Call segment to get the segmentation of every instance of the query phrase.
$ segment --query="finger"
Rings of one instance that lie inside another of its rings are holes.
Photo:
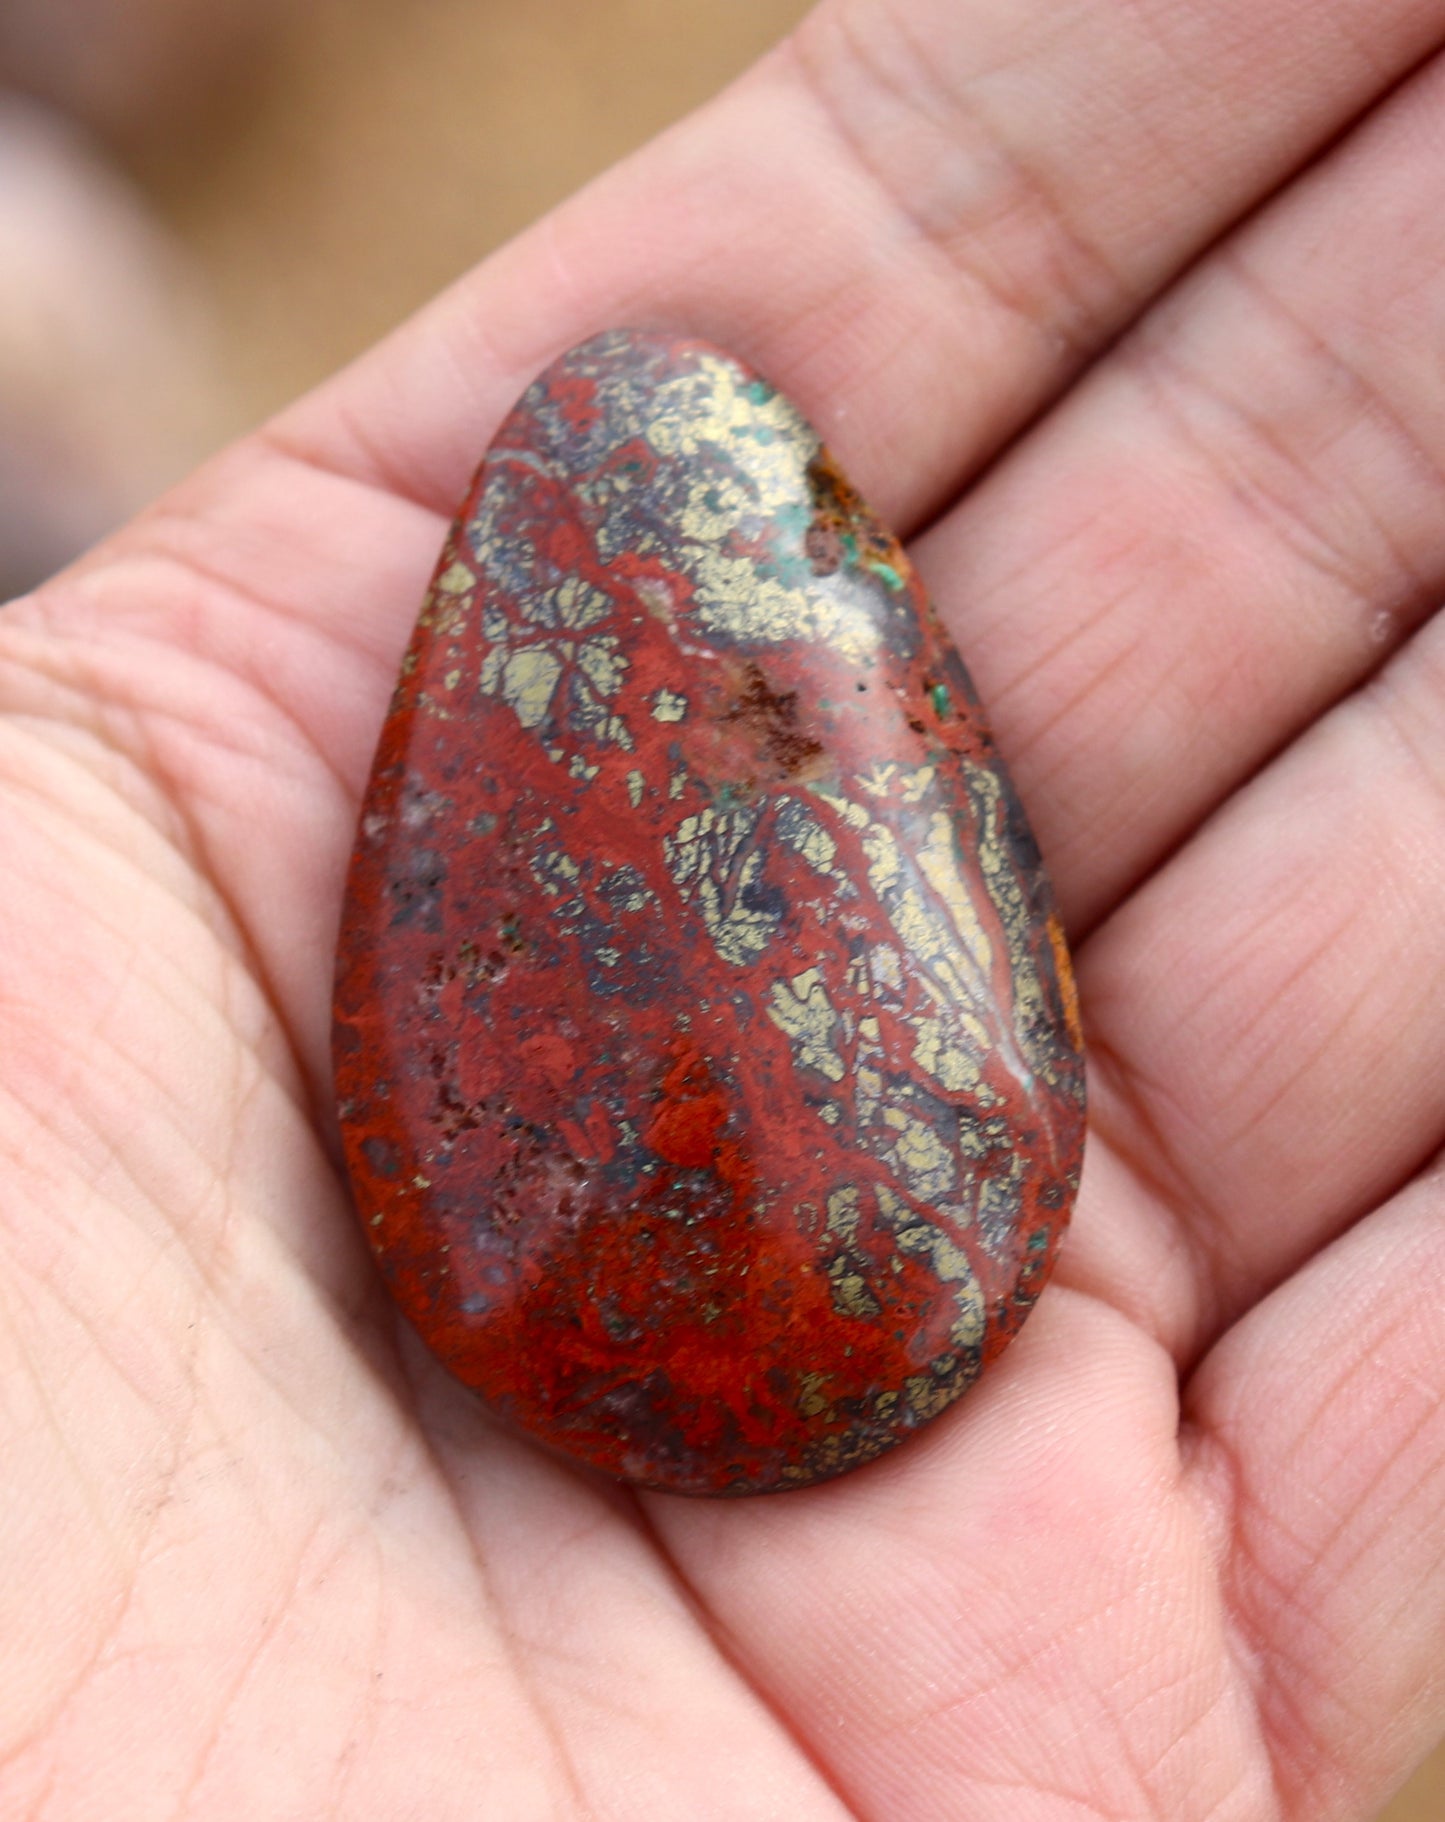
[[[953,0],[830,0],[740,85],[550,217],[286,422],[284,437],[316,459],[448,511],[476,459],[480,438],[547,358],[599,326],[636,320],[684,327],[735,348],[791,393],[833,442],[875,504],[905,532],[930,513],[1201,248],[1272,189],[1442,40],[1445,6],[1429,0],[1155,0],[953,5]]]
[[[826,1755],[855,1814],[911,1822],[966,1816],[981,1822],[1037,1817],[1167,1817],[1176,1822],[1253,1822],[1268,1811],[1268,1785],[1255,1758],[1248,1695],[1229,1661],[1207,1529],[1178,1493],[1177,1390],[1172,1364],[1146,1337],[1098,1302],[1056,1290],[1044,1299],[1021,1338],[961,1405],[904,1448],[847,1480],[781,1498],[723,1506],[656,1498],[646,1502],[653,1524],[749,1676],[816,1754]]]
[[[848,1822],[849,1812],[708,1633],[625,1490],[579,1474],[493,1422],[460,1385],[434,1372],[416,1343],[403,1351],[418,1383],[418,1412],[484,1582],[494,1636],[546,1737],[524,1754],[514,1735],[508,1743],[519,1766],[561,1759],[573,1801],[553,1812],[599,1818],[774,1817],[792,1822]],[[495,1801],[477,1813],[502,1818],[535,1811],[498,1807]]]
[[[1075,932],[1090,926],[1266,757],[1387,657],[1445,590],[1445,374],[1437,356],[1445,313],[1445,62],[1437,60],[1332,154],[1205,261],[1013,456],[921,541],[916,555],[956,627],[1020,783]]]
[[[1437,1013],[1445,983],[1445,932],[1439,914],[1445,859],[1440,835],[1445,771],[1445,618],[1418,634],[1368,689],[1347,700],[1241,793],[1098,933],[1081,954],[1081,982],[1093,1020],[1099,1165],[1152,1190],[1169,1215],[1132,1259],[1142,1224],[1082,1224],[1070,1273],[1151,1324],[1183,1359],[1419,1168],[1445,1135],[1445,1029]],[[1159,1299],[1163,1251],[1182,1248],[1193,1270],[1169,1281],[1187,1289],[1176,1304]]]
[[[1439,1668],[1445,1647],[1445,1322],[1439,1288],[1445,1273],[1445,1181],[1435,1172],[1364,1222],[1229,1333],[1203,1364],[1187,1392],[1185,1434],[1194,1440],[1189,1476],[1226,1551],[1235,1655],[1251,1682],[1272,1759],[1279,1811],[1326,1821],[1372,1814],[1438,1737],[1442,1720]]]

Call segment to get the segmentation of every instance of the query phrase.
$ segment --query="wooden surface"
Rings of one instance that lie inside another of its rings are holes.
[[[342,363],[550,205],[714,92],[787,31],[806,9],[802,0],[732,0],[702,7],[687,0],[527,0],[316,0],[297,8],[270,68],[213,113],[211,129],[145,154],[136,172],[209,273],[221,319],[221,354],[231,392],[229,430],[253,421]]]
[[[1445,1747],[1441,1747],[1383,1813],[1380,1822],[1445,1822]]]
[[[551,203],[716,90],[802,16],[803,0],[736,0],[704,7],[686,0],[360,0],[316,0],[298,14],[269,69],[214,116],[204,134],[147,157],[139,173],[161,210],[195,252],[214,291],[227,393],[215,427],[217,438],[257,419],[347,359]],[[1381,1822],[1445,1822],[1445,1757],[1442,1750],[1387,1810]]]

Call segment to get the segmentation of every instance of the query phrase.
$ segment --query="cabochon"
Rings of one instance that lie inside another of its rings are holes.
[[[638,1484],[693,1493],[744,1493],[805,1484],[865,1461],[944,1410],[1014,1334],[1045,1280],[1076,1189],[1083,1130],[1083,1068],[1067,958],[1035,845],[962,668],[904,555],[787,400],[727,354],[697,341],[620,330],[573,349],[537,380],[500,429],[453,527],[404,663],[362,812],[344,907],[335,1002],[335,1063],[346,1156],[358,1208],[396,1300],[432,1350],[508,1422],[581,1461]]]

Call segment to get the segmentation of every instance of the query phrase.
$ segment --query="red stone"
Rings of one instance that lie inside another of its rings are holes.
[[[381,738],[348,883],[338,966],[334,1054],[347,1159],[359,1211],[397,1301],[435,1354],[509,1422],[565,1454],[638,1484],[696,1493],[742,1493],[808,1483],[867,1460],[942,1410],[1013,1336],[1045,1280],[1076,1189],[1083,1130],[1082,1069],[1067,958],[1032,840],[963,671],[898,544],[856,496],[792,406],[730,358],[700,343],[617,331],[577,348],[540,377],[499,431],[443,551]]]

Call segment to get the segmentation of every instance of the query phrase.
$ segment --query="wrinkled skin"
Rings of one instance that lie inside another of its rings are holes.
[[[1445,367],[1443,0],[837,0],[738,86],[474,273],[415,322],[0,622],[1,970],[0,1379],[6,1490],[0,1510],[0,1812],[35,1818],[786,1818],[1328,1821],[1368,1817],[1441,1729],[1445,1599],[1445,1180],[1432,1162],[1445,1134],[1445,814]],[[353,1226],[324,1115],[331,946],[354,813],[397,660],[451,507],[499,415],[549,357],[602,324],[648,320],[727,343],[793,393],[882,512],[902,527],[989,705],[1067,910],[1092,1042],[1093,1135],[1076,1225],[1054,1286],[996,1372],[917,1442],[836,1485],[723,1506],[614,1492],[500,1434],[397,1327]]]

